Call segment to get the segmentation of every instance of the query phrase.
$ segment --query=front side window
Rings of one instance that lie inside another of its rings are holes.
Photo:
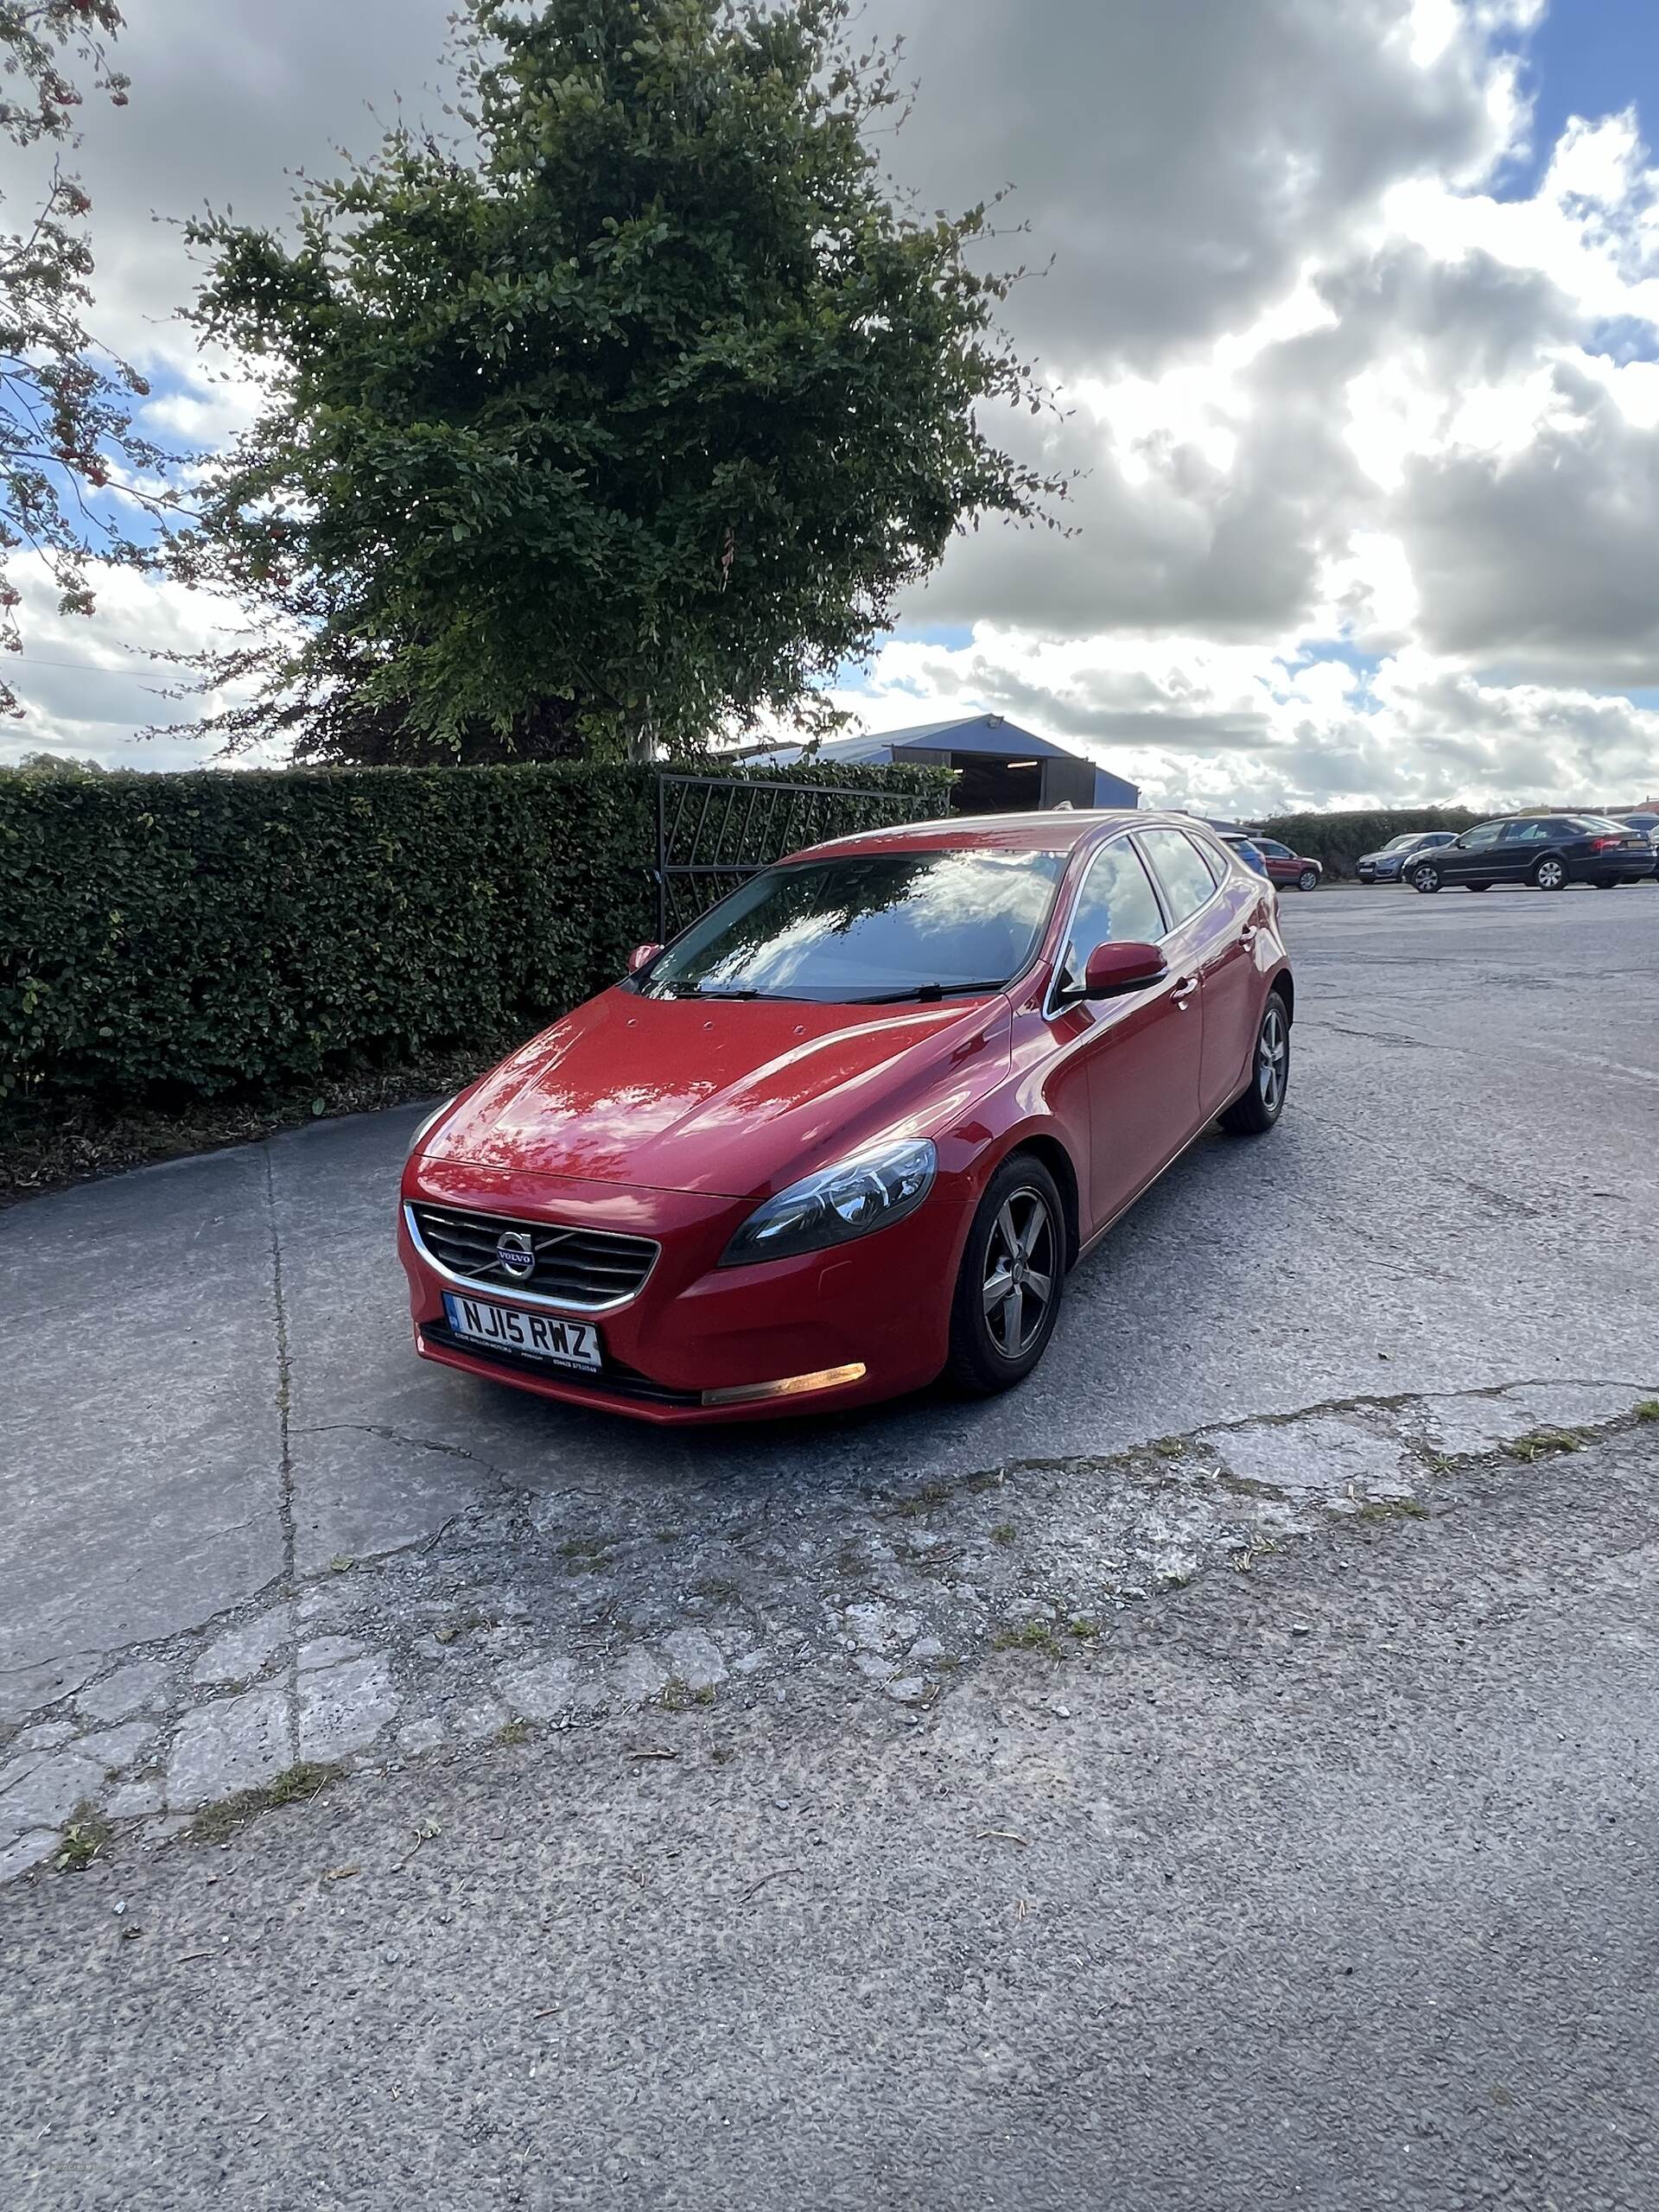
[[[1294,857],[1288,848],[1277,842],[1257,839],[1258,849],[1269,857],[1282,860],[1287,860]]]
[[[1492,823],[1479,826],[1466,832],[1462,841],[1465,846],[1470,848],[1490,847],[1497,842],[1504,828],[1503,823]]]
[[[1172,928],[1176,927],[1209,901],[1217,888],[1196,846],[1181,832],[1173,829],[1151,829],[1138,834],[1163,891]]]
[[[1103,943],[1158,942],[1165,933],[1165,922],[1147,868],[1133,846],[1125,840],[1105,848],[1092,862],[1075,914],[1068,955],[1069,964],[1079,979],[1092,952]]]
[[[868,1002],[998,989],[1019,974],[1036,950],[1065,868],[1065,854],[948,848],[848,855],[778,866],[752,878],[699,921],[635,979],[634,987],[649,998],[779,998],[827,1002]]]

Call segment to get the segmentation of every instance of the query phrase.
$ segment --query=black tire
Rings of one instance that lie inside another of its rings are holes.
[[[1298,878],[1298,888],[1304,893],[1311,893],[1318,888],[1321,880],[1319,872],[1311,868],[1303,871]]]
[[[1535,864],[1529,880],[1532,887],[1550,892],[1563,890],[1567,886],[1567,872],[1564,863],[1553,855],[1545,855]]]
[[[1472,893],[1483,893],[1490,890],[1492,887],[1489,880],[1467,883],[1465,888]]]
[[[1614,878],[1597,879],[1596,887],[1608,889],[1618,888],[1623,879]]]
[[[1269,994],[1259,1028],[1250,1079],[1244,1091],[1221,1114],[1221,1126],[1230,1134],[1260,1135],[1274,1128],[1284,1109],[1290,1071],[1291,1017],[1284,998],[1275,990]]]
[[[957,1389],[969,1395],[988,1396],[1022,1382],[1038,1364],[1052,1337],[1061,1308],[1068,1255],[1065,1208],[1053,1178],[1034,1154],[1019,1152],[1002,1163],[990,1181],[970,1226],[953,1299],[946,1375]],[[1038,1282],[1047,1284],[1048,1294],[1034,1328],[1030,1325],[1028,1306],[1036,1297]],[[999,1273],[1010,1280],[1011,1292],[998,1302],[990,1294]],[[1025,1244],[1024,1272],[1014,1281],[1014,1249]]]
[[[1421,893],[1429,895],[1439,893],[1442,887],[1442,879],[1440,869],[1432,862],[1422,862],[1413,867],[1409,879],[1413,887]]]

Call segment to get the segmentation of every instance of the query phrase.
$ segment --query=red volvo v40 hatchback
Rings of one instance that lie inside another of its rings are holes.
[[[1270,887],[1189,818],[1062,812],[913,825],[823,844],[750,879],[666,949],[641,948],[629,976],[541,1034],[442,1109],[417,1134],[404,1173],[398,1239],[423,1356],[552,1397],[663,1422],[707,1421],[880,1400],[949,1376],[963,1389],[988,1394],[1019,1382],[1038,1363],[1056,1325],[1069,1269],[1216,1116],[1240,1133],[1269,1130],[1285,1103],[1294,992]]]

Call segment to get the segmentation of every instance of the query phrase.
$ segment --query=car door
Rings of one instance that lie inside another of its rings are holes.
[[[1169,922],[1145,861],[1127,834],[1103,845],[1090,862],[1077,894],[1048,1014],[1068,1083],[1079,1068],[1087,1078],[1090,1157],[1082,1166],[1080,1209],[1085,1239],[1105,1227],[1173,1157],[1198,1126],[1203,1031],[1199,980],[1196,973],[1173,963],[1162,982],[1122,999],[1088,1002],[1070,995],[1081,983],[1090,953],[1103,943],[1162,943],[1169,957]]]
[[[1504,824],[1497,844],[1497,864],[1489,874],[1491,881],[1514,883],[1524,881],[1539,858],[1552,847],[1551,823],[1542,818],[1522,818]]]
[[[1208,1120],[1232,1102],[1251,1070],[1265,993],[1254,949],[1260,930],[1272,922],[1273,899],[1259,882],[1242,878],[1227,864],[1226,855],[1202,835],[1190,840],[1198,846],[1218,888],[1218,896],[1187,923],[1201,985],[1203,1040],[1199,1104],[1202,1119]]]
[[[1504,824],[1490,823],[1471,830],[1454,843],[1431,855],[1444,880],[1492,880],[1498,842]]]

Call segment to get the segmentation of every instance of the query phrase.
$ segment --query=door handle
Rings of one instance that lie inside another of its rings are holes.
[[[1181,979],[1171,995],[1173,1001],[1179,1010],[1185,1011],[1190,1000],[1198,988],[1198,980],[1196,976]]]

